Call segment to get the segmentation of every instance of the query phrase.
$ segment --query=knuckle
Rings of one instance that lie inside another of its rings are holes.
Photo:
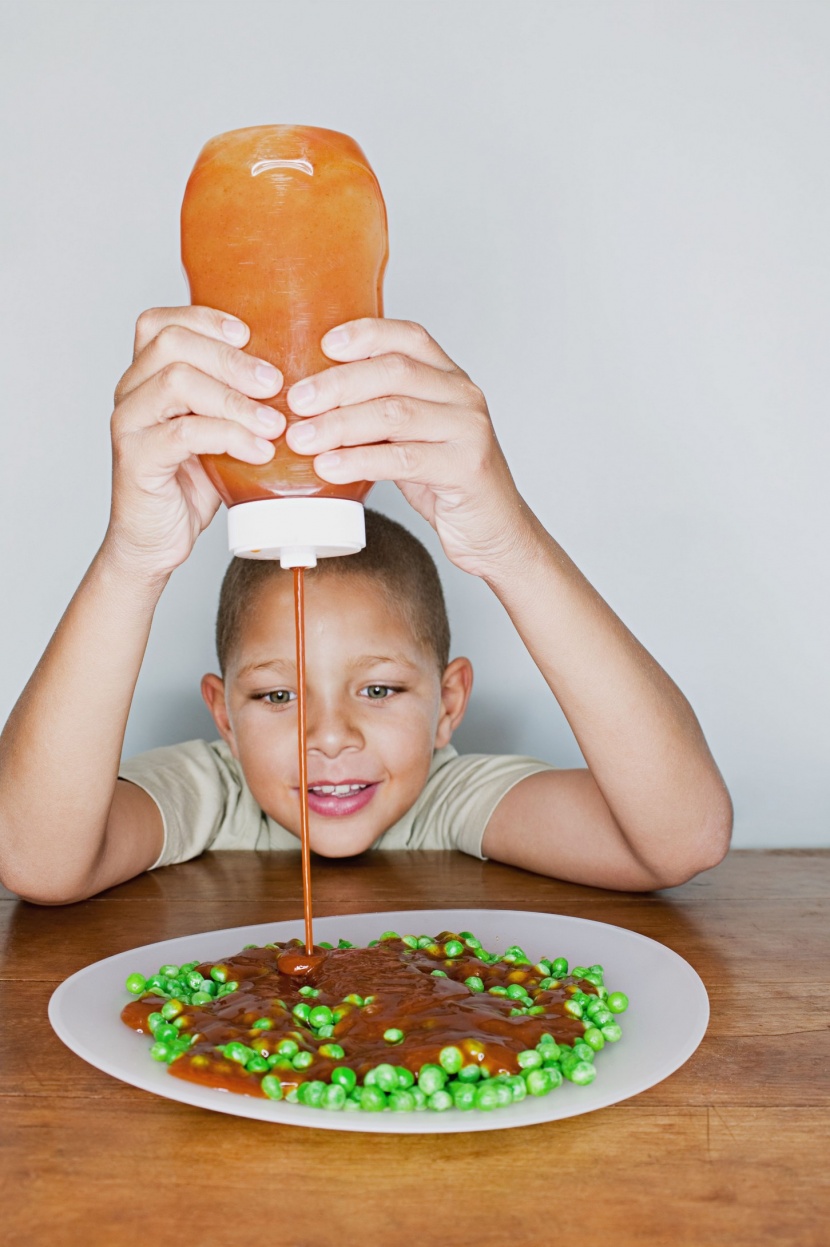
[[[415,448],[409,444],[402,444],[397,448],[399,460],[404,474],[411,474],[417,472],[419,461],[419,455]]]
[[[169,357],[178,354],[182,347],[185,334],[179,325],[167,324],[161,327],[154,339],[152,345],[154,350]]]
[[[227,418],[236,422],[251,418],[251,402],[238,391],[230,387],[224,388],[222,404],[223,413]]]
[[[136,322],[136,335],[146,339],[155,336],[155,327],[158,323],[160,313],[160,309],[156,308],[150,308],[142,311],[139,315]]]
[[[432,342],[432,337],[422,324],[418,322],[409,321],[404,322],[408,333],[421,345],[426,345]]]
[[[399,428],[406,424],[410,413],[410,406],[406,399],[399,396],[392,396],[383,401],[383,412],[386,423],[395,428]]]
[[[189,446],[191,429],[190,424],[190,418],[186,416],[179,416],[172,419],[168,422],[169,435],[174,444],[185,447]]]
[[[392,352],[387,357],[387,370],[390,378],[397,382],[405,383],[413,377],[416,371],[416,367],[413,360],[408,356],[400,352]]]

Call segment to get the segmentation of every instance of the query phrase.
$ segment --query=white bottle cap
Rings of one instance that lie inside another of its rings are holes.
[[[318,558],[342,556],[359,552],[366,545],[364,509],[360,502],[345,499],[310,497],[291,497],[239,503],[228,510],[229,548],[236,557],[279,560],[282,568],[315,567]]]

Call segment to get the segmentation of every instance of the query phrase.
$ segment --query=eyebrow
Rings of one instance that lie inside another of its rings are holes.
[[[418,665],[402,654],[395,655],[363,655],[353,660],[349,665],[353,669],[357,669],[382,665],[391,665],[406,668],[415,671],[419,670]],[[270,670],[293,675],[296,670],[296,664],[294,660],[276,658],[257,663],[249,663],[239,669],[238,677],[254,674],[261,671]]]

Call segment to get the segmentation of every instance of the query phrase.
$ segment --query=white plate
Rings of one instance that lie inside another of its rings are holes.
[[[625,991],[631,1003],[621,1019],[623,1039],[598,1053],[596,1082],[586,1087],[566,1083],[548,1095],[489,1112],[467,1111],[392,1113],[333,1112],[255,1098],[189,1083],[170,1076],[165,1065],[150,1060],[148,1040],[120,1022],[120,1010],[131,998],[123,985],[129,973],[153,974],[161,964],[219,960],[238,953],[246,943],[262,944],[302,936],[301,923],[294,921],[260,924],[178,937],[117,954],[75,973],[55,990],[49,1005],[49,1020],[60,1039],[81,1058],[113,1077],[165,1098],[216,1111],[277,1123],[340,1130],[388,1133],[437,1133],[500,1129],[541,1123],[593,1111],[629,1098],[660,1082],[686,1062],[703,1039],[710,1014],[707,993],[698,975],[680,956],[653,940],[623,928],[572,917],[520,911],[462,909],[390,912],[315,919],[315,941],[344,938],[362,946],[388,929],[415,934],[471,930],[489,951],[500,953],[516,942],[532,958],[565,956],[571,965],[603,964],[607,989]]]

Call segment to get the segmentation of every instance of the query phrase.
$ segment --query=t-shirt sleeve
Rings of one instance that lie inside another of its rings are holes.
[[[556,769],[548,763],[526,756],[473,754],[452,757],[431,775],[409,818],[387,832],[378,848],[433,849],[457,849],[483,860],[482,840],[491,815],[502,798],[521,780],[531,775]]]
[[[224,757],[221,748],[201,739],[154,749],[122,762],[118,777],[138,785],[152,797],[161,812],[164,828],[164,840],[161,853],[150,869],[186,861],[215,845],[220,838],[228,840],[228,832],[233,829],[233,838],[242,837],[252,817],[259,823],[262,812],[245,811],[245,794],[234,761],[230,755]],[[221,847],[236,847],[233,843]],[[249,847],[241,842],[238,847]]]

